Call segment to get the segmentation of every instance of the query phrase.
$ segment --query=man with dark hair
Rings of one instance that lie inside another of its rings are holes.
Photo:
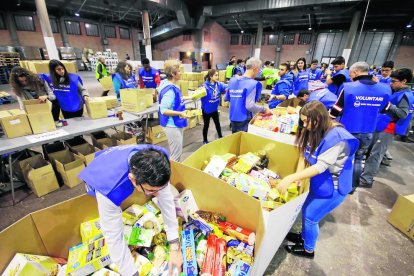
[[[310,68],[308,70],[309,77],[309,81],[313,81],[320,80],[322,75],[322,70],[318,68],[317,69],[318,64],[318,60],[317,59],[313,59],[311,62]]]
[[[301,89],[298,93],[297,97],[293,98],[291,98],[279,104],[278,107],[288,107],[288,106],[297,108],[296,107],[298,106],[303,107],[306,103],[308,101],[309,95],[309,91],[306,89]]]
[[[148,58],[143,58],[141,62],[143,67],[139,69],[138,75],[139,75],[140,84],[140,88],[155,88],[159,86],[160,82],[160,75],[158,70],[150,66],[150,62]]]
[[[380,164],[387,149],[392,143],[394,139],[394,135],[405,135],[410,124],[413,112],[414,102],[414,95],[407,83],[411,82],[413,77],[411,69],[403,68],[391,73],[391,81],[390,83],[393,93],[390,99],[390,106],[386,114],[381,114],[378,120],[377,131],[374,136],[374,144],[369,156],[366,160],[364,170],[360,177],[361,187],[371,188],[373,183],[373,178],[378,172]]]
[[[274,108],[280,104],[282,102],[288,99],[288,98],[292,93],[293,86],[290,77],[288,73],[289,64],[285,63],[283,63],[279,65],[279,69],[278,74],[280,77],[280,79],[276,84],[273,89],[271,93],[271,96],[268,103],[269,104],[269,108]]]
[[[385,61],[382,66],[381,69],[381,75],[378,76],[378,81],[383,83],[390,84],[391,82],[391,74],[394,68],[394,62],[392,61]]]
[[[158,204],[163,216],[167,236],[170,246],[169,269],[171,274],[174,265],[180,272],[183,261],[179,243],[178,225],[175,208],[174,199],[169,182],[171,172],[168,153],[161,147],[150,145],[129,145],[110,148],[97,153],[94,160],[78,175],[86,184],[87,193],[96,197],[97,201],[101,227],[110,255],[111,260],[118,266],[121,275],[138,275],[137,269],[127,244],[124,238],[124,225],[123,225],[121,204],[133,193],[135,189],[147,196],[157,196]]]
[[[245,61],[241,59],[238,59],[237,61],[237,65],[234,70],[233,76],[236,75],[242,76],[245,72]]]
[[[328,83],[328,89],[333,93],[337,95],[338,95],[340,91],[339,91],[343,83],[351,81],[350,80],[349,70],[345,68],[345,59],[341,56],[340,56],[336,58],[330,63],[332,64],[334,68],[334,72],[332,72],[329,68],[325,70],[326,80],[327,85]]]
[[[351,194],[360,184],[360,178],[362,171],[362,161],[365,154],[372,141],[378,119],[380,113],[385,113],[389,105],[389,99],[391,95],[391,88],[385,84],[374,81],[369,73],[369,65],[365,62],[356,62],[351,66],[350,71],[351,82],[344,84],[337,101],[330,111],[331,118],[335,119],[340,116],[339,122],[343,124],[345,128],[359,140],[359,148],[355,155],[353,178],[353,188]]]
[[[321,102],[328,110],[330,110],[337,100],[337,96],[331,92],[326,88],[320,88],[311,92],[310,97],[309,95],[308,101],[316,100]]]

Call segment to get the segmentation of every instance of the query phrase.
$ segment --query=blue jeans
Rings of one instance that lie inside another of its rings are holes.
[[[248,128],[248,125],[250,120],[248,118],[248,120],[240,122],[231,121],[231,126],[232,132],[233,134],[239,132],[244,131],[242,132],[247,132]]]
[[[371,133],[360,133],[356,134],[352,135],[359,140],[359,147],[356,153],[355,154],[354,164],[353,177],[353,181],[352,185],[354,189],[359,186],[360,178],[362,171],[362,161],[371,143],[373,138],[373,134]]]
[[[318,238],[319,232],[319,222],[329,213],[343,202],[346,196],[342,195],[335,189],[331,198],[315,198],[313,195],[309,194],[303,205],[302,210],[302,237],[304,241],[304,249],[311,252],[314,251],[315,245]]]

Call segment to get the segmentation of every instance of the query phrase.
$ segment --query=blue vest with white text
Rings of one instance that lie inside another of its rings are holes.
[[[318,68],[314,70],[313,70],[309,68],[308,71],[309,81],[320,80],[322,75],[322,70]]]
[[[248,96],[252,90],[256,90],[255,93],[255,102],[257,102],[260,98],[262,88],[261,83],[254,80],[250,78],[244,77],[233,77],[228,84],[228,96],[230,103],[230,121],[241,122],[248,120],[252,118],[252,114],[246,108],[246,101]]]
[[[379,82],[387,84],[390,84],[391,82],[391,77],[385,78],[381,75],[379,75],[378,78]]]
[[[296,97],[301,89],[308,89],[309,76],[307,71],[305,70],[301,70],[303,71],[298,71],[298,73],[294,78],[293,93]]]
[[[292,92],[292,84],[289,80],[289,78],[285,75],[283,75],[279,81],[276,84],[271,93],[273,95],[285,95],[287,100],[289,96]],[[282,102],[284,102],[281,100],[274,99],[268,102],[268,104],[270,109],[274,108]]]
[[[384,108],[388,104],[391,93],[391,87],[382,83],[377,83],[372,85],[364,84],[359,81],[354,82],[344,83],[344,103],[343,112],[340,121],[350,133],[371,133],[375,132],[378,115]]]
[[[342,127],[335,127],[329,131],[320,143],[314,153],[310,154],[309,149],[306,150],[305,155],[306,160],[312,165],[316,164],[320,155],[334,146],[341,142],[347,142],[349,149],[349,154],[342,170],[337,177],[338,179],[338,192],[342,195],[347,195],[352,189],[353,165],[353,161],[356,150],[357,151],[359,144],[358,140]],[[315,176],[310,179],[310,195],[323,198],[327,198],[331,197],[334,191],[334,184],[333,177],[328,168],[327,170]]]
[[[331,74],[332,79],[335,76],[341,74],[345,76],[346,80],[345,82],[350,82],[350,76],[349,71],[348,69],[344,69],[339,71]],[[328,85],[328,89],[333,93],[337,95],[338,95],[339,91],[339,87],[335,84],[333,83]]]
[[[220,82],[216,82],[212,85],[209,80],[205,81],[204,86],[206,88],[207,94],[206,96],[201,98],[202,110],[207,114],[209,114],[218,111],[218,109],[220,102],[221,94],[225,92],[226,86]]]
[[[405,136],[408,128],[410,124],[413,113],[414,105],[414,96],[413,92],[408,87],[407,89],[393,93],[390,98],[390,102],[394,105],[398,106],[404,96],[407,98],[409,106],[409,112],[406,118],[399,119],[394,123],[396,123],[395,130],[395,134]],[[376,131],[380,132],[384,130],[392,120],[392,118],[389,113],[385,114],[379,114],[379,116]]]
[[[151,67],[149,72],[147,72],[144,68],[140,68],[139,71],[139,76],[142,80],[144,84],[145,88],[156,88],[156,84],[155,79],[157,72],[157,70]]]
[[[332,108],[332,106],[336,103],[337,99],[337,96],[331,92],[326,88],[322,88],[324,89],[319,89],[312,92],[311,92],[307,101],[308,102],[315,100],[319,101],[324,104],[324,105],[328,110]]]
[[[173,90],[174,94],[174,98],[175,100],[173,109],[174,111],[178,111],[180,112],[185,110],[185,105],[183,97],[181,91],[174,85],[168,85],[162,89],[160,93],[159,100],[159,104],[161,104],[161,101],[164,96],[169,90]],[[158,111],[160,123],[161,126],[166,127],[168,122],[168,119],[171,117],[173,118],[174,123],[177,128],[182,128],[187,127],[187,119],[183,118],[178,117],[180,116],[169,116],[164,115],[159,111]]]
[[[131,77],[127,79],[129,80],[124,80],[120,74],[118,73],[116,73],[112,75],[112,79],[116,79],[115,78],[120,81],[121,85],[122,83],[121,89],[132,88],[136,88],[135,79],[135,75],[131,75]]]
[[[84,103],[83,97],[79,94],[78,89],[78,81],[83,85],[81,78],[77,74],[68,73],[70,81],[68,86],[62,85],[58,88],[54,87],[49,75],[45,74],[39,75],[42,79],[46,81],[49,85],[56,97],[62,110],[68,112],[74,112],[79,111],[82,107]]]
[[[123,146],[112,147],[101,151],[95,154],[95,159],[79,174],[79,178],[83,180],[86,184],[88,194],[95,196],[97,191],[112,201],[115,205],[120,206],[122,202],[132,194],[134,190],[134,187],[128,177],[129,171],[130,171],[129,162],[130,157],[137,152],[148,149],[155,149],[161,151],[169,158],[168,154],[164,148],[153,145],[127,145]]]

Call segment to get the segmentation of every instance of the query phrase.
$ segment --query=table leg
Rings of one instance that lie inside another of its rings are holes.
[[[9,174],[11,187],[12,192],[12,196],[13,206],[15,203],[15,197],[14,184],[13,175],[12,158],[12,154],[9,154],[9,168],[10,176]]]
[[[145,137],[144,135],[144,141],[147,142],[147,138],[146,135],[148,126],[149,114],[147,114],[146,117],[145,128],[144,133]]]

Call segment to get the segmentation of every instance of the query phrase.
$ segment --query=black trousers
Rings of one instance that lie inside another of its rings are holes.
[[[212,113],[205,113],[203,109],[203,114],[202,112],[204,124],[203,129],[203,138],[204,142],[207,142],[207,135],[209,127],[210,119],[211,117],[213,120],[215,125],[219,138],[222,138],[221,125],[220,127],[219,115],[218,111],[216,111]]]
[[[75,112],[70,112],[64,111],[62,110],[63,117],[66,119],[68,119],[78,117],[82,117],[83,115],[83,113],[84,109],[82,105],[82,108],[79,110]]]
[[[52,110],[51,110],[54,121],[59,121],[60,109],[61,111],[60,106],[58,100],[53,100],[55,101],[51,101],[52,105]]]

